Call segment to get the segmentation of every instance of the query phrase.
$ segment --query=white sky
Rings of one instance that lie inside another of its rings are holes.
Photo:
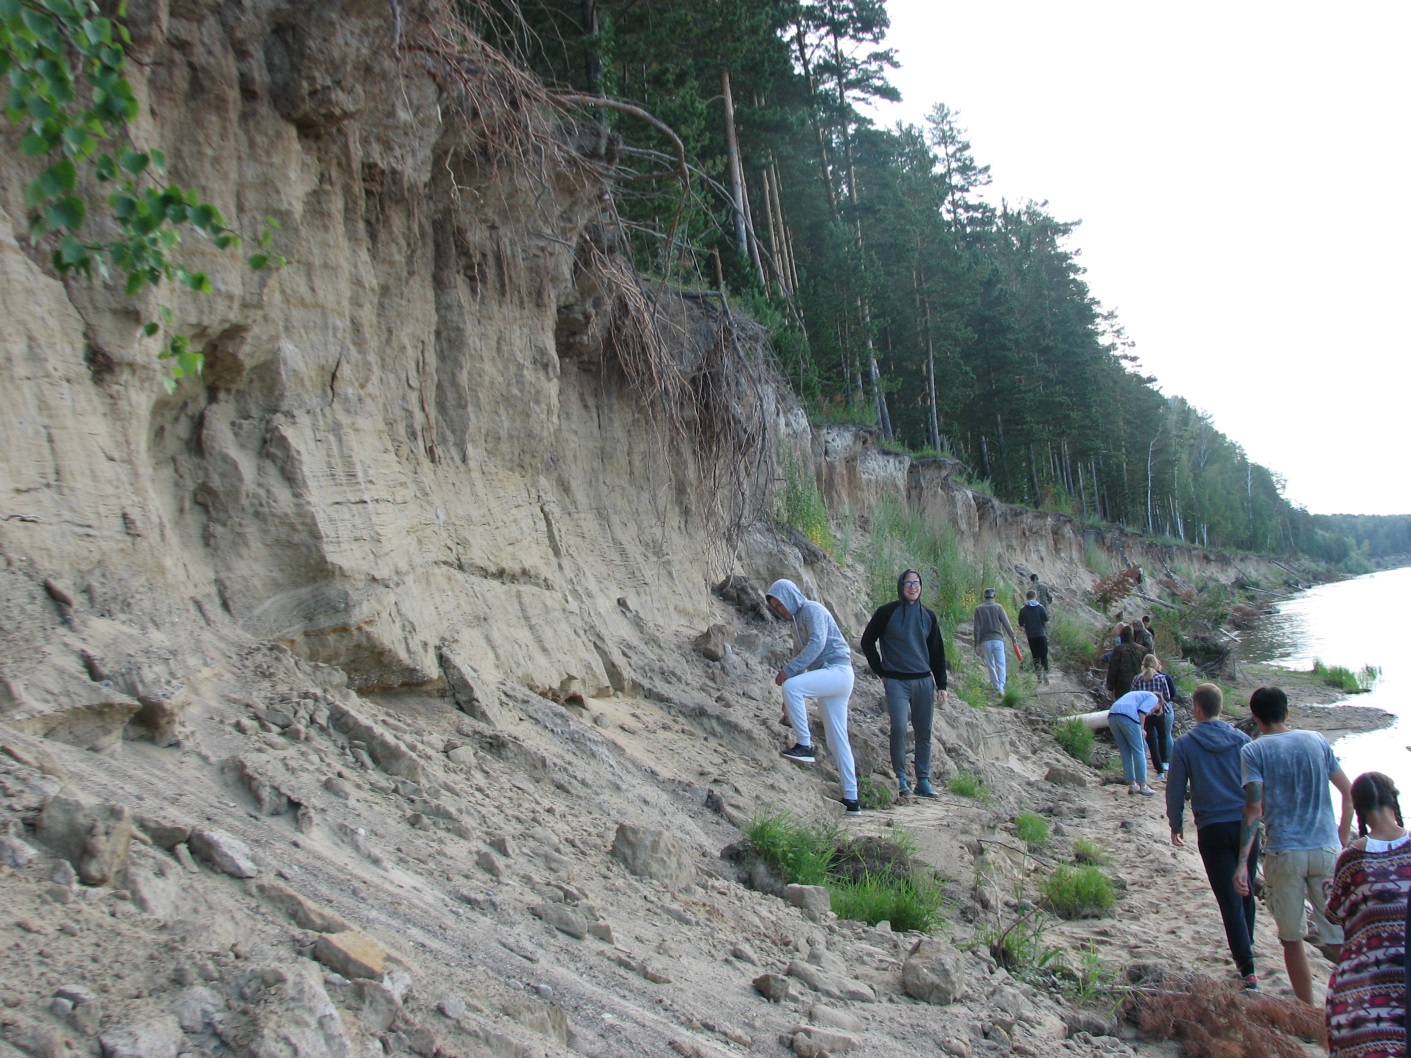
[[[1286,496],[1314,512],[1411,513],[1408,354],[1407,292],[1411,282],[1411,204],[1408,200],[1411,4],[1378,0],[1341,5],[1231,0],[1160,5],[1111,0],[887,0],[900,68],[890,75],[904,102],[877,112],[879,123],[920,122],[936,101],[957,110],[977,162],[992,166],[992,201],[1047,200],[1053,217],[1083,221],[1068,246],[1079,251],[1094,296],[1122,320],[1148,375],[1210,414],[1217,427],[1287,481]]]

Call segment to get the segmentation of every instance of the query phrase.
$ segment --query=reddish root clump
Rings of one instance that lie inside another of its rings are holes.
[[[1141,1031],[1149,1038],[1179,1041],[1187,1058],[1306,1058],[1305,1040],[1327,1047],[1322,1010],[1294,1001],[1241,990],[1201,974],[1186,978],[1170,975],[1152,987],[1147,982],[1134,991],[1134,1013]]]

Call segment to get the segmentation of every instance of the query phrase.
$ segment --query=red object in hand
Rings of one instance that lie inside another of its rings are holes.
[[[1021,652],[1016,643],[1013,646],[1014,652],[1017,660],[1021,662],[1023,661],[1023,657]]]

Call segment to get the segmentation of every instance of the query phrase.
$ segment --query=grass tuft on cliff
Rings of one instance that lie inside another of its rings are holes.
[[[895,840],[875,837],[850,838],[831,820],[801,821],[784,812],[758,814],[743,831],[751,852],[778,869],[787,883],[823,886],[829,890],[833,911],[841,917],[874,924],[887,920],[896,931],[914,930],[929,932],[940,923],[941,890],[938,879],[929,871],[913,862],[914,843],[905,831],[898,831]]]

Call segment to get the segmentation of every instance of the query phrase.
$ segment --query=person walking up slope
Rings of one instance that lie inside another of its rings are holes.
[[[807,599],[793,581],[782,579],[773,582],[766,593],[766,603],[778,618],[791,621],[797,653],[780,670],[774,680],[782,689],[784,703],[796,734],[795,744],[780,753],[787,759],[809,764],[816,762],[805,702],[810,696],[820,701],[827,730],[827,740],[838,766],[844,807],[848,815],[860,814],[856,770],[848,733],[848,706],[855,679],[851,651],[831,614],[822,604]]]
[[[1026,603],[1019,611],[1017,619],[1020,626],[1025,632],[1034,665],[1036,675],[1045,683],[1049,683],[1049,669],[1047,635],[1046,629],[1049,617],[1046,607],[1037,598],[1037,590],[1031,589],[1026,592]]]
[[[861,646],[872,672],[882,678],[890,722],[890,752],[900,794],[909,794],[906,767],[906,740],[908,712],[915,737],[916,795],[929,798],[938,796],[930,783],[934,707],[947,701],[946,660],[937,617],[921,603],[922,581],[918,572],[906,569],[898,579],[898,599],[876,609],[862,635]]]
[[[1248,860],[1260,819],[1266,825],[1265,854],[1266,905],[1276,921],[1290,983],[1301,1002],[1313,1004],[1312,975],[1304,945],[1306,900],[1312,903],[1312,917],[1321,949],[1335,961],[1343,940],[1343,931],[1324,916],[1324,887],[1332,877],[1338,851],[1348,844],[1352,812],[1351,785],[1323,735],[1287,728],[1288,698],[1280,688],[1261,687],[1251,695],[1250,706],[1261,736],[1241,749],[1241,779],[1246,792],[1239,851],[1234,878],[1235,889],[1243,897],[1251,892]],[[1330,783],[1342,794],[1341,816],[1335,821],[1329,790]]]
[[[983,591],[984,602],[975,609],[973,617],[973,635],[976,653],[985,661],[991,682],[997,692],[1003,696],[1005,688],[1007,669],[1004,640],[1006,636],[1018,654],[1014,631],[1006,612],[995,600],[996,591],[991,586]]]
[[[1197,837],[1197,847],[1222,918],[1230,952],[1246,989],[1257,990],[1253,950],[1256,902],[1252,893],[1242,896],[1235,891],[1232,878],[1240,847],[1240,826],[1244,810],[1244,796],[1241,780],[1240,750],[1252,740],[1243,732],[1220,719],[1224,701],[1220,688],[1209,682],[1197,686],[1192,697],[1196,725],[1173,743],[1166,795],[1166,806],[1172,846],[1183,847],[1183,818],[1188,786]],[[1257,839],[1246,857],[1249,871],[1256,873],[1259,851]]]

